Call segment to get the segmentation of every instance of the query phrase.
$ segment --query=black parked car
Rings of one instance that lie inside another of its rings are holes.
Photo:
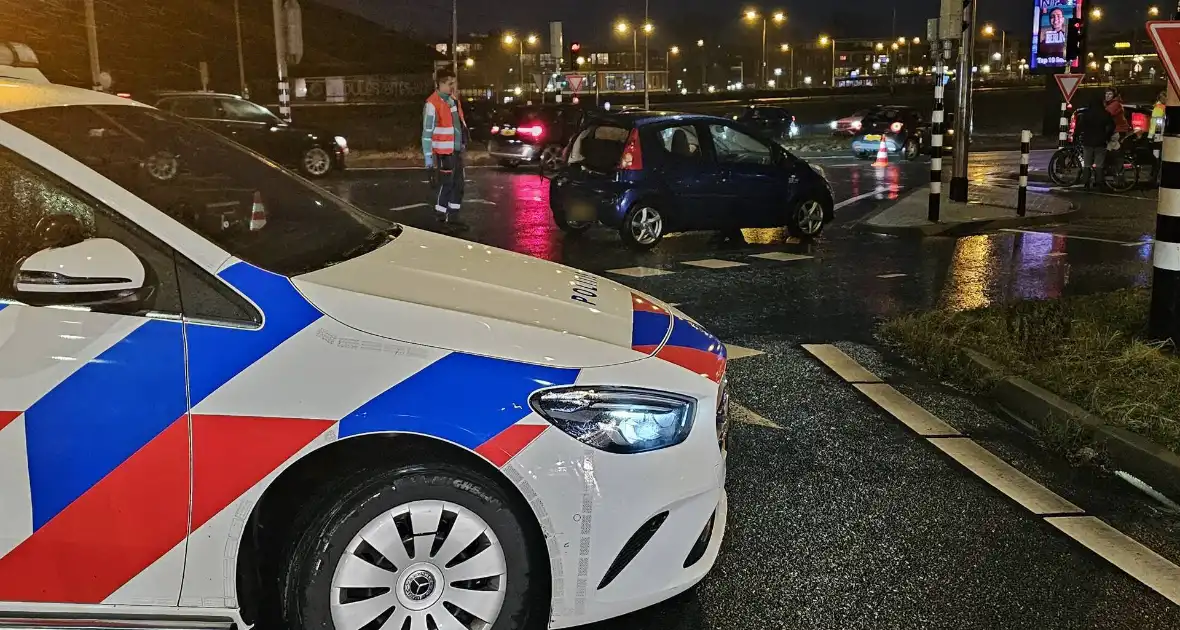
[[[916,108],[905,106],[886,106],[869,110],[861,121],[861,128],[854,136],[852,142],[853,153],[860,159],[869,159],[876,156],[883,138],[890,155],[899,156],[907,160],[913,160],[928,149],[930,141],[930,124],[923,113]]]
[[[279,163],[296,167],[309,178],[322,178],[336,170],[343,170],[348,150],[347,141],[343,136],[308,127],[290,125],[262,106],[235,95],[204,92],[173,92],[156,94],[156,107],[197,123],[229,138]]]
[[[543,172],[552,172],[560,165],[563,149],[580,129],[585,117],[585,111],[579,104],[551,104],[518,106],[503,112],[491,129],[491,138],[489,142],[489,153],[503,167],[514,168],[523,163],[539,163]]]
[[[767,105],[749,105],[731,114],[732,119],[762,133],[768,138],[774,140],[785,140],[797,137],[800,133],[795,117],[785,108]]]

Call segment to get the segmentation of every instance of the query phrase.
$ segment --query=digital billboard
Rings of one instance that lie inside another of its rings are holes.
[[[1065,60],[1069,21],[1074,18],[1085,19],[1083,12],[1083,0],[1034,0],[1032,47],[1030,58],[1030,68],[1051,71],[1066,68],[1067,64]],[[1080,60],[1075,59],[1067,65],[1072,70],[1079,68]]]

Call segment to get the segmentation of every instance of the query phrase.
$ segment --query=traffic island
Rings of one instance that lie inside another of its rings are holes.
[[[1005,414],[1039,435],[1046,445],[1077,462],[1097,463],[1109,469],[1125,471],[1173,498],[1180,497],[1180,372],[1180,360],[1170,347],[1144,341],[1149,295],[1145,289],[1131,289],[1111,293],[1013,304],[959,312],[939,310],[906,315],[887,321],[879,330],[881,337],[928,372],[991,399]]]
[[[929,194],[926,189],[915,191],[903,197],[895,204],[869,215],[857,225],[857,229],[882,234],[901,236],[965,236],[998,229],[1040,225],[1060,221],[1077,211],[1075,205],[1065,198],[1049,193],[1028,191],[1026,217],[1017,215],[1017,189],[972,184],[969,190],[969,199],[967,203],[951,201],[944,196],[941,203],[939,222],[928,221]]]

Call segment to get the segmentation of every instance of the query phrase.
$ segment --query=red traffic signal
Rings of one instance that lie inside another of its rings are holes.
[[[579,52],[581,47],[579,43],[576,42],[571,44],[570,48],[571,52],[575,52],[573,53]]]

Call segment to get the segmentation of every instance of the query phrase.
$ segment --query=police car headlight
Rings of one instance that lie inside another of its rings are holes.
[[[604,451],[621,454],[643,453],[673,446],[683,442],[691,431],[696,403],[693,399],[668,393],[636,388],[616,387],[572,387],[538,391],[530,399],[530,407],[554,426],[585,444]]]

